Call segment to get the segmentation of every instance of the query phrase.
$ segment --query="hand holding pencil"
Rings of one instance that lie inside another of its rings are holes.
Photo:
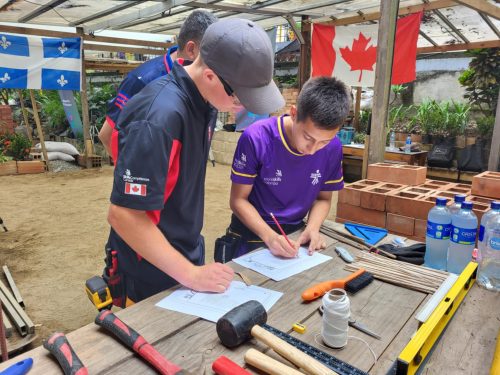
[[[273,213],[269,213],[271,217],[280,231],[281,235],[277,234],[267,241],[266,244],[273,255],[285,257],[290,258],[297,256],[300,243],[290,240],[277,220]]]

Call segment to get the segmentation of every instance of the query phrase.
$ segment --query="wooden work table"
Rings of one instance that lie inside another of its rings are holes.
[[[351,315],[382,336],[382,340],[377,340],[351,328],[348,335],[359,337],[368,342],[378,359],[375,365],[371,354],[365,344],[358,340],[349,339],[347,346],[341,350],[322,349],[370,374],[385,374],[418,326],[414,315],[427,299],[427,294],[410,290],[376,280],[351,298]],[[222,354],[243,366],[243,354],[252,347],[265,352],[266,347],[253,340],[233,350],[226,349],[220,343],[215,330],[215,324],[195,317],[159,308],[154,305],[171,292],[165,291],[115,314],[140,333],[168,359],[194,374],[212,374],[211,363]],[[500,326],[500,296],[479,288],[474,285],[453,318],[426,366],[425,374],[488,374],[495,346],[495,339]],[[305,305],[301,300],[301,292],[311,285],[322,281],[344,277],[349,273],[343,270],[344,263],[334,252],[335,239],[327,238],[328,247],[324,254],[332,255],[333,259],[302,273],[277,283],[259,274],[231,262],[234,269],[250,277],[254,284],[285,293],[268,313],[268,324],[293,335],[304,341],[316,346],[315,339],[320,341],[321,317],[317,311],[321,299]],[[96,325],[92,323],[66,335],[76,352],[91,374],[155,374],[154,370],[119,342]],[[28,375],[43,374],[62,374],[60,367],[52,356],[41,346],[0,365],[1,370],[27,357],[34,358],[34,366]],[[307,328],[303,335],[290,330],[295,321],[304,324]],[[358,251],[343,244],[354,253]],[[280,357],[268,351],[275,359]],[[330,224],[341,228],[340,224]]]
[[[397,150],[399,149],[394,150],[386,146],[384,158],[387,162],[388,161],[404,162],[410,165],[414,165],[425,166],[427,158],[427,151],[422,151],[407,153]],[[353,145],[343,145],[343,155],[346,156],[359,157],[363,158],[364,150],[364,145],[361,144]]]

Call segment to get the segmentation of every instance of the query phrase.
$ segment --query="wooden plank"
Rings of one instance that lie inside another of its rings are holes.
[[[361,87],[357,87],[356,90],[356,97],[354,113],[354,128],[356,132],[359,132],[360,126],[360,120],[359,122],[360,114],[360,105],[362,89]]]
[[[35,99],[33,90],[29,88],[30,97],[33,111],[33,115],[36,123],[38,139],[40,140],[41,147],[43,156],[44,156],[44,160],[48,162],[47,149],[46,151],[44,136],[38,111],[37,104]],[[48,165],[47,163],[47,167],[48,169]]]
[[[33,35],[53,37],[67,38],[78,37],[77,33],[64,32],[44,29],[23,27],[14,26],[0,25],[0,32],[21,34],[26,35]]]
[[[80,92],[81,96],[82,116],[83,134],[85,147],[85,155],[89,156],[93,154],[93,143],[89,143],[90,139],[90,128],[89,109],[87,91],[86,72],[84,68],[84,55],[86,51],[82,50],[82,65],[81,88]],[[84,34],[83,28],[77,26],[77,32],[82,38]],[[87,164],[87,168],[89,167]]]
[[[495,118],[495,122],[492,139],[489,158],[488,163],[488,171],[498,171],[499,167],[500,160],[500,91],[497,101],[497,105]]]
[[[126,73],[138,67],[142,63],[124,63],[126,64],[118,63],[120,64],[114,63],[107,63],[93,62],[85,61],[84,66],[86,70],[96,70],[113,71],[117,71],[121,73]]]
[[[417,48],[417,54],[432,53],[455,51],[475,49],[484,48],[496,48],[500,47],[500,40],[492,40],[490,41],[486,41],[466,43],[454,44],[438,46],[423,47]]]
[[[21,109],[22,112],[25,125],[27,134],[30,141],[33,145],[32,130],[29,124],[28,116],[27,111],[25,107],[23,98],[22,91],[21,89],[17,89],[18,96],[20,101]]]
[[[10,292],[4,283],[0,280],[0,289],[10,304],[13,306],[17,313],[26,325],[27,331],[28,334],[34,333],[34,324],[31,319],[30,319],[26,313],[16,301],[14,297]],[[3,299],[2,302],[3,304]]]
[[[321,318],[317,312],[321,299],[307,304],[303,303],[300,296],[303,290],[313,284],[334,278],[342,278],[350,273],[343,270],[344,262],[334,254],[333,246],[330,245],[323,253],[333,256],[333,259],[309,270],[277,283],[271,280],[264,282],[263,287],[283,292],[284,294],[268,313],[268,323],[276,328],[289,333],[310,344],[316,346],[315,337],[321,328]],[[400,329],[414,312],[426,295],[418,292],[410,291],[375,281],[351,298],[351,306],[360,320],[381,333],[384,339],[379,341],[351,330],[350,334],[363,337],[379,354],[392,341],[392,337],[398,333]],[[234,349],[223,348],[218,341],[213,323],[200,320],[175,335],[160,341],[155,346],[162,354],[192,373],[211,373],[211,364],[219,355],[225,355],[241,365],[244,365],[243,354],[251,347],[270,353],[263,345],[253,340]],[[363,369],[369,369],[374,361],[363,343],[352,340],[342,351],[334,351],[334,355]],[[127,370],[137,374],[145,374],[150,372],[145,365],[132,358],[104,372],[108,374],[120,374]],[[306,334],[302,335],[292,332],[291,325],[298,321],[307,325]],[[346,245],[354,254],[358,251]]]
[[[176,44],[173,43],[161,42],[133,39],[125,38],[111,37],[95,35],[84,34],[83,37],[84,41],[93,42],[109,43],[118,44],[122,44],[138,46],[149,47],[154,47],[158,48],[167,49]]]
[[[477,11],[488,15],[500,21],[500,8],[497,6],[492,4],[487,1],[481,0],[456,0],[456,2],[473,9]]]
[[[28,332],[27,333],[27,328],[26,324],[20,316],[18,312],[11,302],[4,293],[0,287],[0,300],[2,304],[3,309],[10,318],[12,323],[16,326],[16,328],[21,336],[26,336]]]
[[[377,60],[375,75],[374,92],[371,128],[369,145],[368,150],[368,164],[370,164],[384,161],[385,146],[386,140],[386,126],[388,111],[390,93],[396,26],[399,0],[388,0],[381,2],[380,9],[381,16],[379,22],[378,33]]]
[[[334,20],[324,17],[312,20],[313,23],[318,23],[326,25],[333,25],[338,26],[343,25],[347,25],[365,22],[370,21],[377,21],[380,17],[381,11],[380,10],[361,15],[341,18]],[[429,1],[428,3],[410,6],[404,6],[399,8],[398,15],[401,16],[422,11],[427,11],[437,9],[452,7],[458,5],[455,1],[451,0],[437,0],[435,1]]]
[[[9,269],[8,269],[7,265],[4,265],[3,268],[4,273],[6,277],[8,283],[12,291],[15,298],[15,299],[23,309],[25,308],[24,301],[11,274]]]
[[[162,49],[152,48],[130,47],[111,45],[100,44],[92,43],[85,43],[84,41],[83,46],[84,50],[100,51],[123,52],[135,53],[140,54],[157,55],[161,55],[165,54],[166,50]]]
[[[5,313],[2,308],[1,314],[2,312],[2,319],[5,331],[5,335],[7,339],[8,338],[12,336],[13,328],[12,324],[6,313]]]
[[[301,32],[304,43],[300,45],[300,52],[299,75],[299,88],[300,90],[305,83],[310,77],[311,75],[311,31],[312,29],[310,24],[305,22],[310,18],[307,16],[302,16],[302,28]]]

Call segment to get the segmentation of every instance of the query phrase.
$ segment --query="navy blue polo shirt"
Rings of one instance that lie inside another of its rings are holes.
[[[116,205],[144,211],[172,245],[193,263],[199,265],[204,263],[204,252],[200,246],[204,207],[204,187],[207,157],[209,148],[208,130],[217,111],[204,100],[197,88],[182,66],[176,62],[171,73],[152,82],[148,85],[127,104],[117,122],[118,140],[118,156],[115,168],[111,202]],[[141,258],[111,229],[108,245],[114,250],[118,250],[118,270],[147,283],[169,287],[178,283],[145,260]]]
[[[119,115],[130,98],[131,98],[145,87],[149,83],[158,78],[166,75],[172,70],[173,62],[170,55],[178,50],[178,46],[173,46],[167,50],[165,55],[154,58],[143,63],[138,67],[128,73],[126,78],[121,83],[117,91],[117,96],[108,102],[107,122],[114,128]]]

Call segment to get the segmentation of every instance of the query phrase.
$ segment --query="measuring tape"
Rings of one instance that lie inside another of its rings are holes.
[[[300,340],[288,334],[266,324],[261,327],[288,343],[317,360],[340,375],[367,375],[369,374],[323,351]]]

